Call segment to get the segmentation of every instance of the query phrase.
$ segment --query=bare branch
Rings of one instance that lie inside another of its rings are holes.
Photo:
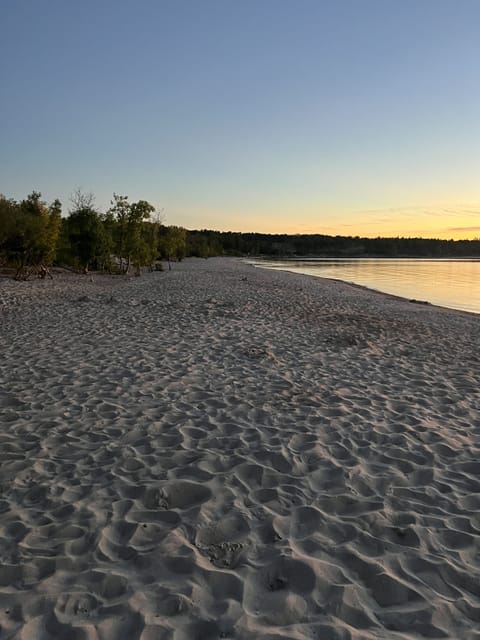
[[[95,195],[91,192],[83,192],[81,187],[77,187],[74,192],[70,195],[69,200],[73,208],[69,212],[77,211],[83,209],[94,209]]]

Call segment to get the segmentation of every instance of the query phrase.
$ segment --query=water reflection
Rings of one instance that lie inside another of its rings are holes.
[[[443,306],[472,312],[480,314],[480,260],[438,260],[416,259],[317,259],[274,261],[259,261],[255,263],[259,266],[292,271],[309,275],[344,280],[410,299],[422,300]]]

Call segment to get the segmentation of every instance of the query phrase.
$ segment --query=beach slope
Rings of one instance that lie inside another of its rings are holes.
[[[131,279],[67,275],[51,281],[0,284],[0,637],[24,640],[207,640],[216,638],[348,640],[442,638],[480,640],[480,317],[414,303],[337,282],[255,268],[236,259],[186,260],[168,271]]]

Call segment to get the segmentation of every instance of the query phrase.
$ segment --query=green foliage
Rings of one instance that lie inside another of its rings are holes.
[[[172,259],[181,260],[185,257],[187,248],[186,240],[187,236],[187,232],[184,228],[176,226],[170,226],[161,228],[159,244],[159,248],[161,256],[170,262]]]
[[[120,196],[114,193],[111,203],[111,207],[107,213],[113,222],[112,227],[113,248],[116,256],[120,259],[120,271],[128,271],[129,265],[124,270],[124,262],[127,256],[128,218],[130,207],[127,196]]]
[[[128,229],[129,233],[127,247],[132,261],[135,266],[138,274],[140,271],[141,267],[147,265],[151,266],[158,254],[158,244],[155,223],[149,221],[151,215],[156,209],[146,201],[141,200],[130,205],[130,214],[128,224]]]
[[[101,215],[89,204],[78,209],[71,211],[69,217],[64,221],[62,233],[62,249],[60,255],[63,262],[87,272],[90,268],[103,269],[110,267],[112,243],[107,226],[104,222]]]
[[[49,222],[47,226],[47,233],[48,257],[46,261],[48,265],[52,264],[55,259],[58,248],[58,244],[62,226],[62,206],[59,199],[57,199],[49,206]]]
[[[192,256],[204,258],[221,255],[223,254],[223,248],[221,243],[218,239],[210,237],[210,232],[206,232],[188,231],[187,234],[186,250],[188,256]]]
[[[142,266],[152,265],[158,254],[157,229],[158,223],[150,221],[151,214],[155,211],[154,207],[145,200],[129,203],[128,197],[114,194],[108,214],[112,232],[114,251],[120,262],[120,270],[124,273],[128,273],[132,264],[136,267],[138,274]]]
[[[60,200],[55,200],[49,207],[41,199],[41,194],[35,191],[19,203],[0,194],[0,265],[16,267],[18,277],[24,277],[34,269],[45,275],[48,266],[56,259],[61,263],[86,272],[91,269],[111,270],[115,256],[119,260],[121,273],[127,273],[133,264],[138,274],[145,265],[152,267],[159,256],[158,247],[160,222],[152,218],[155,208],[145,200],[130,203],[127,196],[114,195],[111,208],[103,215],[94,207],[94,195],[77,189],[71,197],[72,207],[67,218],[62,220]]]
[[[17,216],[17,209],[18,205],[14,200],[8,199],[3,195],[0,194],[0,255],[5,263],[8,259],[8,253],[10,249],[10,244],[15,234],[15,227]]]
[[[61,222],[61,203],[57,200],[48,207],[46,203],[41,200],[41,194],[34,191],[25,199],[19,203],[13,200],[7,200],[4,196],[0,196],[0,252],[5,263],[16,268],[16,277],[21,278],[27,277],[32,270],[44,269],[52,263],[55,257]]]
[[[471,257],[480,256],[480,240],[449,240],[395,237],[391,238],[369,238],[345,236],[331,236],[316,234],[304,234],[300,235],[223,232],[208,230],[188,231],[187,255],[206,257],[213,255],[231,255],[236,256],[257,255],[285,257],[294,256],[341,257]]]

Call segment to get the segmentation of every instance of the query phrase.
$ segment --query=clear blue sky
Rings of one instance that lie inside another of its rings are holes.
[[[164,211],[165,222],[195,228],[378,235],[416,235],[450,237],[480,237],[480,0],[1,0],[2,36],[0,40],[0,193],[19,199],[35,188],[49,201],[58,196],[68,209],[68,196],[77,186],[94,193],[100,208],[106,209],[113,192],[145,199]]]

